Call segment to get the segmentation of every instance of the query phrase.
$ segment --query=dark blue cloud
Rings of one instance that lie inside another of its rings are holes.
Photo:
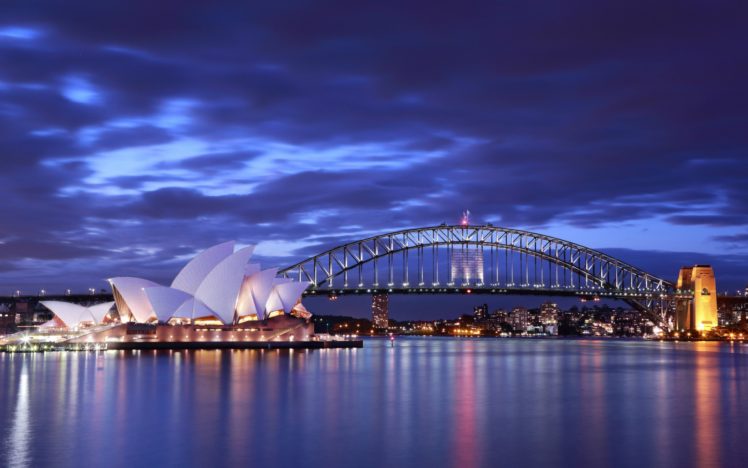
[[[667,276],[704,254],[723,269],[723,283],[736,288],[748,280],[748,247],[743,234],[748,223],[748,139],[744,127],[748,65],[744,57],[746,6],[736,2],[656,4],[649,2],[420,2],[410,3],[303,1],[280,4],[121,1],[76,3],[51,1],[5,5],[0,24],[0,166],[5,197],[0,209],[0,258],[15,271],[0,276],[0,291],[53,282],[63,260],[69,277],[84,286],[105,276],[125,273],[162,279],[177,271],[177,257],[231,237],[247,243],[271,240],[292,250],[269,249],[263,254],[268,263],[284,264],[341,242],[396,228],[452,221],[468,207],[482,221],[555,233],[570,232],[594,247],[616,249]]]

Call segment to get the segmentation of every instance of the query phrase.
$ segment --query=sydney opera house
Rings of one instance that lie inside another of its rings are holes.
[[[308,284],[277,277],[277,268],[262,269],[259,264],[250,262],[255,246],[235,249],[235,242],[231,241],[214,246],[200,253],[185,265],[168,286],[145,279],[133,277],[117,277],[109,279],[114,301],[87,307],[62,301],[41,301],[54,315],[53,319],[39,327],[38,335],[52,337],[67,344],[105,344],[110,348],[126,349],[131,348],[227,347],[277,347],[276,343],[315,342],[311,315],[301,303],[301,297]]]

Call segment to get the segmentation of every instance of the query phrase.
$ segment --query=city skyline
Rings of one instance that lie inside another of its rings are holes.
[[[6,221],[0,231],[0,293],[106,289],[105,277],[135,275],[160,283],[175,275],[182,261],[203,248],[230,239],[257,246],[256,256],[266,265],[285,266],[343,242],[402,228],[457,222],[461,212],[471,209],[473,221],[536,231],[588,245],[674,282],[682,265],[713,264],[719,291],[743,289],[748,281],[748,215],[744,132],[740,123],[746,101],[740,87],[747,70],[741,57],[740,5],[704,13],[697,5],[656,6],[627,2],[624,6],[575,3],[564,12],[486,2],[474,8],[403,6],[300,5],[292,13],[280,7],[190,7],[128,2],[127,13],[142,18],[137,27],[121,27],[119,6],[66,5],[62,9],[51,1],[47,6],[9,5],[0,21],[1,162],[6,198],[0,213]],[[332,21],[340,13],[347,21]]]

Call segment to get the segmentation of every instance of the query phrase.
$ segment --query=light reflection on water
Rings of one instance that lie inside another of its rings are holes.
[[[60,353],[0,355],[0,464],[11,466],[128,466],[150,464],[157,466],[421,466],[466,468],[484,466],[743,466],[748,453],[748,407],[742,401],[748,390],[748,346],[711,343],[668,343],[602,340],[500,340],[417,338],[399,339],[393,349],[386,340],[367,340],[364,349],[299,351],[244,350],[240,351]]]
[[[20,373],[18,380],[16,403],[8,438],[8,451],[7,456],[2,458],[7,460],[9,467],[21,467],[30,465],[30,447],[31,437],[29,423],[29,390],[28,366],[26,362],[22,362]]]

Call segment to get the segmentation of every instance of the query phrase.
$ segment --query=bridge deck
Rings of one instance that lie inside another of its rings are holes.
[[[674,296],[665,292],[592,289],[548,288],[520,287],[513,288],[482,286],[451,286],[429,287],[395,287],[359,288],[311,288],[304,292],[304,296],[331,295],[403,294],[432,294],[517,295],[540,296],[554,296],[591,298],[632,299],[670,298]],[[689,297],[688,293],[677,296]]]

